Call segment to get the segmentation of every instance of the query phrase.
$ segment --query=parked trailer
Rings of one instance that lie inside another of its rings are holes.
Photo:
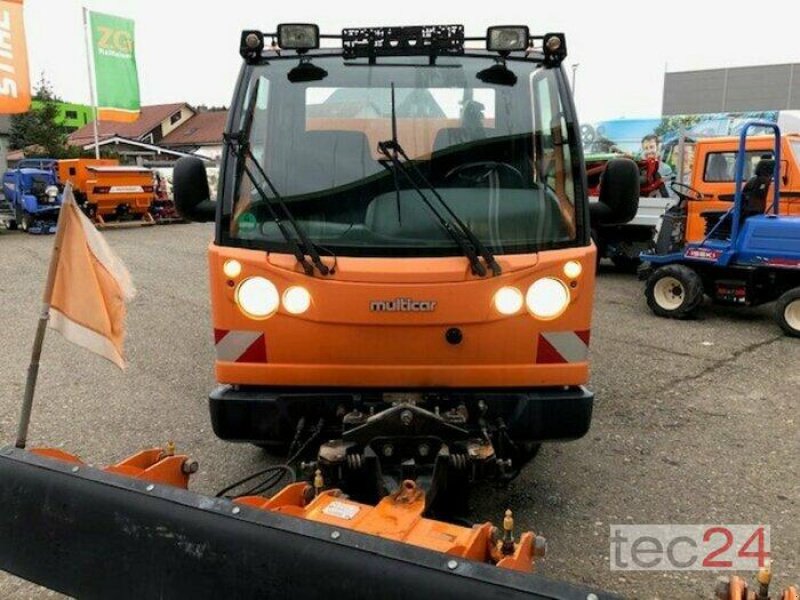
[[[134,166],[120,166],[117,159],[70,159],[58,161],[57,169],[61,183],[72,182],[77,201],[82,209],[98,228],[155,224],[150,210],[155,200],[155,185],[153,173],[150,169]]]

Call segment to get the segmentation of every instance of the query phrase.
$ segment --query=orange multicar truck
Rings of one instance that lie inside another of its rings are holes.
[[[526,27],[491,28],[481,50],[464,49],[463,29],[438,26],[418,49],[412,43],[422,28],[345,30],[340,50],[265,51],[261,32],[245,32],[242,41],[243,66],[228,126],[217,203],[211,203],[202,162],[189,158],[176,164],[174,179],[177,208],[192,221],[216,220],[216,237],[208,250],[218,386],[209,397],[214,432],[222,439],[311,451],[308,470],[320,469],[325,480],[376,499],[409,478],[426,482],[429,505],[463,504],[465,487],[477,479],[511,480],[543,441],[579,439],[589,429],[594,395],[587,389],[596,250],[590,239],[590,207],[577,118],[560,65],[567,52],[561,33],[530,38]],[[610,161],[592,220],[623,223],[637,212],[639,171],[631,160]]]
[[[99,228],[126,225],[151,225],[155,223],[151,211],[155,196],[155,188],[153,171],[147,168],[135,166],[120,166],[116,159],[68,159],[58,161],[58,170],[59,180],[64,183],[71,180],[78,203]]]
[[[700,242],[706,237],[708,221],[702,215],[707,212],[726,211],[731,208],[735,193],[734,170],[739,141],[737,137],[700,138],[693,142],[691,153],[693,161],[689,169],[690,175],[688,185],[674,184],[685,199],[683,211],[686,215],[684,242]],[[800,215],[800,134],[795,133],[782,136],[780,214]],[[752,136],[747,139],[747,152],[744,177],[749,180],[761,158],[772,157],[774,138],[770,136]]]

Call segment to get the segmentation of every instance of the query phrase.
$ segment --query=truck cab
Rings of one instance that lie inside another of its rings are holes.
[[[455,469],[464,476],[508,477],[542,441],[579,439],[589,429],[594,395],[587,389],[596,250],[590,236],[587,187],[577,118],[561,63],[567,52],[563,34],[530,35],[526,26],[489,29],[479,48],[468,48],[462,26],[348,29],[338,36],[341,48],[319,48],[319,31],[312,25],[284,25],[274,34],[243,31],[240,51],[244,60],[230,115],[216,201],[211,201],[203,164],[195,158],[182,159],[175,168],[174,185],[177,208],[189,219],[216,221],[215,237],[208,250],[218,387],[209,395],[213,429],[222,439],[297,448],[320,447],[313,466],[337,482],[355,469],[367,469],[379,480],[424,477],[437,482],[441,473]],[[600,209],[609,218],[638,199],[638,171],[633,161],[619,161],[609,170]]]
[[[698,242],[703,240],[708,232],[707,227],[708,223],[703,214],[730,210],[735,194],[735,164],[740,140],[735,137],[718,138],[699,138],[694,143],[695,158],[690,174],[689,184],[694,191],[686,205],[686,217],[685,242]],[[790,134],[782,137],[781,145],[780,184],[780,215],[800,215],[800,134]],[[773,136],[748,136],[746,143],[746,157],[743,176],[745,181],[753,177],[757,165],[761,160],[773,156]]]

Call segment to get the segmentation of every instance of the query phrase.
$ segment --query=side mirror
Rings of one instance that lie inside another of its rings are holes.
[[[636,215],[639,207],[640,185],[640,175],[638,166],[633,160],[626,158],[616,158],[608,161],[605,169],[601,175],[600,183],[599,202],[590,205],[591,226],[596,227],[602,225],[621,225],[630,222]]]
[[[190,221],[199,222],[207,222],[215,220],[216,209],[215,202],[211,200],[204,161],[195,157],[185,157],[178,160],[173,170],[173,190],[176,209],[180,215]]]

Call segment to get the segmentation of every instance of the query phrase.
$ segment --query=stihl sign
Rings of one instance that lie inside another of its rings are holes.
[[[23,113],[29,110],[31,99],[26,45],[23,18],[23,5],[22,0],[1,0],[0,5],[0,113],[7,114]]]

